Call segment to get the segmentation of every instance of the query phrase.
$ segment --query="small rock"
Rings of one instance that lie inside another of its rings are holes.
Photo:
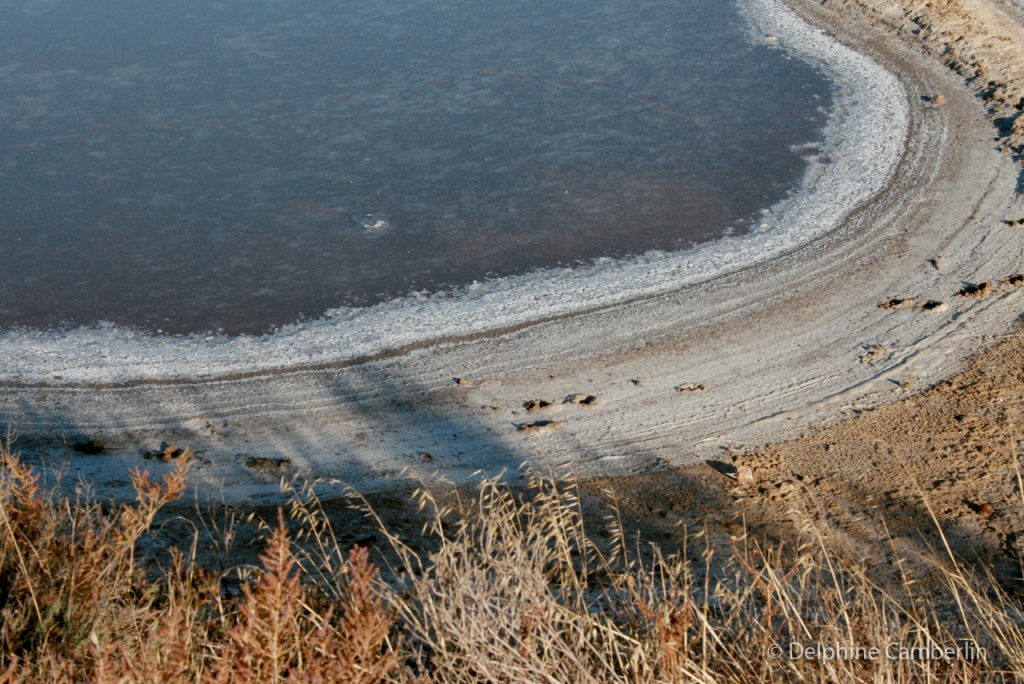
[[[1024,283],[1024,274],[1013,274],[1003,279],[1003,282],[1009,285],[1016,287],[1021,287]]]
[[[599,396],[580,393],[576,393],[566,397],[563,403],[579,406],[592,406],[598,403],[599,399]]]
[[[1024,218],[1019,218],[1017,219],[1009,219],[1004,222],[1009,226],[1014,227],[1024,227]]]
[[[421,461],[425,463],[434,463],[434,457],[429,453],[424,451],[419,453],[418,456]]]
[[[537,434],[548,433],[563,426],[561,422],[548,420],[540,420],[517,424],[516,429],[521,432],[525,432],[533,434]]]
[[[108,446],[104,441],[93,438],[86,441],[80,442],[73,444],[71,448],[78,453],[86,455],[101,455],[107,453]]]
[[[989,91],[985,96],[987,100],[998,102],[1005,102],[1007,98],[1005,90],[1001,87],[997,86]]]
[[[753,484],[755,480],[752,468],[749,466],[741,465],[736,468],[736,479],[739,484],[744,485],[748,485]]]
[[[914,305],[915,300],[911,298],[898,298],[894,297],[879,304],[878,307],[885,309],[901,309],[908,308]]]
[[[931,96],[929,100],[930,104],[934,105],[939,106],[946,104],[947,98],[943,94],[939,93]]]
[[[464,377],[454,377],[453,380],[454,384],[461,386],[468,386],[472,383],[468,378]]]
[[[969,298],[979,298],[987,296],[992,293],[992,286],[988,281],[984,281],[977,284],[971,284],[965,285],[962,289],[957,292],[958,296]]]
[[[642,379],[636,378],[631,378],[629,382],[635,386],[640,387],[644,385],[644,381]]]
[[[939,257],[935,257],[928,260],[928,262],[931,266],[937,270],[941,270],[942,266],[941,260]]]
[[[530,413],[550,407],[552,403],[548,401],[539,399],[525,401],[522,405],[528,413]]]
[[[1014,136],[1024,136],[1024,113],[1022,113],[1017,115],[1011,126],[1010,133]]]
[[[166,442],[155,456],[162,462],[167,462],[185,459],[186,460],[191,458],[193,454],[191,449],[187,447],[178,447],[172,444]]]
[[[674,389],[679,392],[685,392],[702,393],[706,391],[706,387],[704,384],[692,383],[685,383],[676,386]]]
[[[949,306],[943,302],[935,300],[929,300],[920,306],[921,310],[938,313],[949,311]]]
[[[987,503],[982,503],[977,506],[977,512],[982,515],[989,516],[994,512],[992,506]]]

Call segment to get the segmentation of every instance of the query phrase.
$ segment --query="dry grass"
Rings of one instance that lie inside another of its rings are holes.
[[[113,508],[66,500],[41,490],[36,475],[5,448],[0,460],[0,681],[194,682],[375,681],[497,682],[1014,681],[1024,680],[1024,612],[1019,596],[945,552],[932,558],[937,585],[906,576],[896,587],[877,584],[864,564],[834,551],[823,534],[808,526],[795,547],[764,546],[743,535],[728,550],[699,549],[699,532],[677,554],[631,548],[615,517],[600,522],[605,536],[588,535],[576,491],[548,477],[531,475],[529,487],[514,490],[496,480],[486,480],[473,490],[418,491],[432,551],[420,551],[379,524],[386,569],[381,576],[364,546],[342,549],[320,502],[308,492],[297,492],[288,513],[267,528],[266,549],[238,592],[225,592],[221,575],[202,570],[196,544],[186,554],[170,549],[169,563],[154,580],[154,568],[140,568],[134,552],[162,506],[183,492],[186,463],[158,484],[141,473],[135,475],[136,502]],[[947,646],[960,650],[951,657],[939,655]],[[795,644],[819,650],[797,654]]]

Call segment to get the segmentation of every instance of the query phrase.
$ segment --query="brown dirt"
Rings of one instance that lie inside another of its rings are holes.
[[[764,538],[785,539],[811,522],[856,557],[885,573],[897,573],[896,559],[907,561],[903,569],[928,574],[919,560],[928,548],[941,548],[932,515],[939,521],[952,548],[960,555],[992,564],[1003,581],[1020,578],[1024,547],[1024,501],[1019,480],[1020,438],[1024,415],[1024,333],[1017,332],[976,358],[964,372],[915,396],[864,413],[848,421],[794,440],[749,453],[723,453],[721,459],[651,474],[593,481],[585,486],[595,501],[612,502],[626,515],[627,525],[646,539],[675,540],[706,527],[712,542],[725,542],[746,530]],[[736,467],[750,466],[754,482],[743,486],[735,478]]]

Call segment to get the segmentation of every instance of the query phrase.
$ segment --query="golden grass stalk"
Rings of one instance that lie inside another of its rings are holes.
[[[1020,586],[999,585],[991,572],[957,557],[950,544],[929,557],[926,576],[897,556],[898,582],[886,584],[869,565],[836,548],[822,524],[804,523],[789,545],[741,536],[732,544],[712,546],[706,534],[691,535],[684,547],[631,546],[615,512],[603,536],[588,528],[579,490],[552,477],[529,472],[529,486],[515,489],[497,477],[465,489],[421,487],[417,496],[425,526],[417,542],[399,536],[362,500],[364,510],[377,526],[383,575],[365,546],[343,547],[324,505],[309,490],[295,493],[287,519],[281,511],[267,532],[258,567],[248,568],[238,592],[225,587],[233,568],[219,574],[204,570],[197,535],[185,554],[171,547],[166,568],[136,560],[138,543],[152,530],[158,511],[183,491],[188,465],[183,463],[159,483],[137,472],[135,502],[112,507],[72,502],[42,488],[34,471],[5,448],[0,450],[0,682],[406,682],[933,682],[1024,681],[1024,612]],[[933,536],[942,544],[941,522],[934,516]]]

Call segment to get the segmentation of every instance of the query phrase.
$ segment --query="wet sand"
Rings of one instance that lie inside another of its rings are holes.
[[[30,460],[68,461],[68,481],[84,475],[101,494],[125,492],[127,467],[143,464],[157,472],[171,465],[143,458],[171,441],[196,452],[195,483],[228,499],[275,500],[281,474],[335,477],[367,489],[397,486],[404,468],[426,476],[438,470],[456,482],[468,481],[478,469],[494,471],[528,462],[585,478],[635,476],[762,448],[899,401],[958,372],[973,357],[1009,333],[1020,318],[1024,231],[1010,222],[1024,216],[1013,138],[994,140],[1007,115],[988,111],[974,84],[936,59],[941,21],[960,28],[960,15],[926,17],[931,30],[914,34],[906,16],[885,17],[864,2],[791,3],[795,10],[896,74],[904,89],[910,124],[901,159],[888,184],[831,231],[777,258],[712,280],[570,316],[559,316],[496,333],[436,340],[335,365],[215,379],[62,386],[7,382],[0,389],[0,421],[18,432],[23,455]],[[973,15],[972,33],[1007,36],[989,49],[981,36],[971,53],[991,76],[1006,73],[1005,104],[1019,93],[1020,29],[996,3],[974,0],[957,5]]]

